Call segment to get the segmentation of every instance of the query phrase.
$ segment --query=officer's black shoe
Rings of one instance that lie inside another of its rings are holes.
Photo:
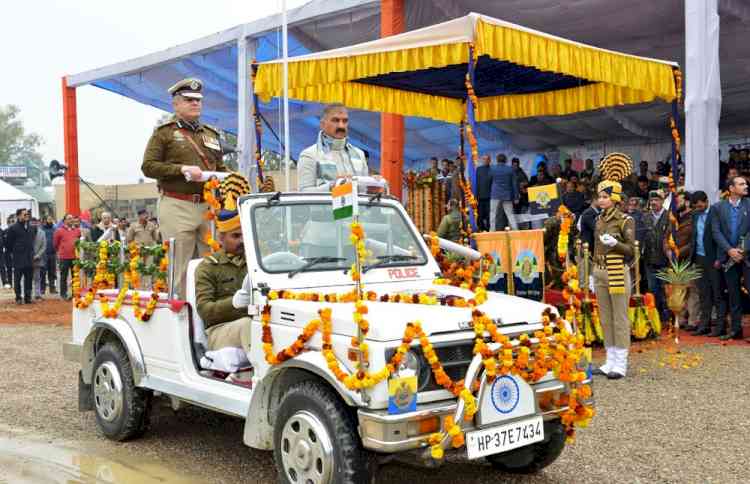
[[[15,302],[17,302],[15,303],[19,305],[23,304],[23,301],[19,298],[17,298]]]
[[[603,371],[600,367],[598,367],[592,370],[592,375],[601,376],[607,376],[608,374]]]
[[[607,378],[611,380],[621,379],[624,378],[625,375],[620,374],[622,373],[615,372],[611,372],[607,374]]]

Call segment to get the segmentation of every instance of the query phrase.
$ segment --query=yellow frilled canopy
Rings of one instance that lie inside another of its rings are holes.
[[[350,47],[288,59],[289,97],[296,100],[324,103],[340,102],[351,108],[429,118],[450,123],[460,123],[465,117],[465,82],[470,56],[475,63],[477,75],[474,86],[477,96],[476,121],[485,121],[568,114],[607,107],[647,102],[659,99],[669,102],[677,97],[675,78],[676,64],[600,49],[552,36],[478,14],[471,15],[422,29]],[[255,92],[263,102],[282,95],[282,62],[274,61],[258,65],[254,83]]]

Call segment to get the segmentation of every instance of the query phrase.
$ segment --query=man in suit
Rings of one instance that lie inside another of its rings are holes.
[[[32,304],[32,283],[33,269],[32,262],[33,258],[34,242],[36,234],[36,229],[29,224],[29,213],[27,209],[18,209],[16,213],[16,223],[8,229],[6,244],[7,249],[11,251],[13,259],[14,269],[14,285],[16,304]],[[21,297],[21,281],[23,278],[23,300]]]
[[[716,210],[709,208],[707,195],[702,191],[695,191],[692,196],[691,200],[693,208],[692,219],[693,228],[691,261],[702,269],[702,277],[694,282],[698,289],[700,309],[700,322],[694,332],[695,335],[703,335],[720,336],[726,321],[726,302],[723,296],[720,266],[716,259],[717,251],[712,232]],[[717,313],[717,324],[715,329],[711,332],[711,313],[715,305]]]
[[[512,167],[508,166],[506,156],[502,153],[497,155],[497,163],[492,169],[491,210],[491,216],[492,230],[503,230],[507,224],[514,230],[518,228],[513,209],[513,203],[518,201],[519,197],[519,191],[518,182]]]
[[[748,192],[748,184],[744,177],[736,176],[729,180],[728,188],[729,196],[715,205],[716,217],[715,222],[712,227],[713,238],[717,246],[717,259],[721,265],[732,263],[731,267],[724,269],[724,278],[728,293],[729,311],[731,315],[731,331],[720,338],[723,340],[734,339],[742,339],[742,295],[740,287],[740,280],[744,273],[745,286],[750,289],[750,266],[746,258],[747,251],[750,247],[750,200],[744,198]]]
[[[490,203],[492,183],[491,159],[489,155],[484,155],[482,158],[482,165],[477,168],[476,173],[476,197],[478,201],[478,227],[480,231],[486,231],[490,229]]]

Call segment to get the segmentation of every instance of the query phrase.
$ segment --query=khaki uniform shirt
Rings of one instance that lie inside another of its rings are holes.
[[[597,218],[595,227],[594,242],[594,262],[599,265],[604,265],[604,256],[609,253],[614,253],[624,255],[626,260],[634,256],[635,230],[635,223],[632,217],[623,213],[615,208],[610,218],[606,218],[606,211],[603,211]],[[615,246],[609,247],[601,242],[600,236],[604,234],[608,234],[614,237],[618,242]]]
[[[181,170],[181,166],[186,165],[198,166],[205,171],[227,171],[222,161],[222,153],[219,143],[219,134],[216,129],[204,124],[198,124],[197,129],[193,130],[187,123],[173,116],[170,120],[156,127],[147,145],[142,165],[142,171],[145,176],[156,179],[160,189],[184,194],[202,194],[203,182],[187,182]],[[205,156],[208,163],[204,162],[188,139],[192,139]]]
[[[241,288],[247,269],[244,257],[239,256],[227,257],[229,256],[222,250],[203,259],[196,269],[195,276],[195,288],[197,311],[204,322],[206,328],[219,324],[235,320],[248,315],[246,308],[237,309],[232,306],[232,298],[235,292]]]
[[[130,226],[127,232],[127,244],[134,241],[138,244],[147,246],[156,244],[158,239],[157,228],[153,223],[147,222],[145,226],[138,221]]]

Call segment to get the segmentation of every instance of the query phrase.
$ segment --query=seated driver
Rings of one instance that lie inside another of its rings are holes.
[[[223,210],[219,211],[216,222],[218,237],[222,249],[204,258],[195,271],[195,283],[197,311],[205,324],[209,351],[230,347],[242,348],[247,354],[250,348],[250,333],[251,321],[247,309],[250,302],[250,295],[241,288],[247,273],[240,219],[237,210]]]

